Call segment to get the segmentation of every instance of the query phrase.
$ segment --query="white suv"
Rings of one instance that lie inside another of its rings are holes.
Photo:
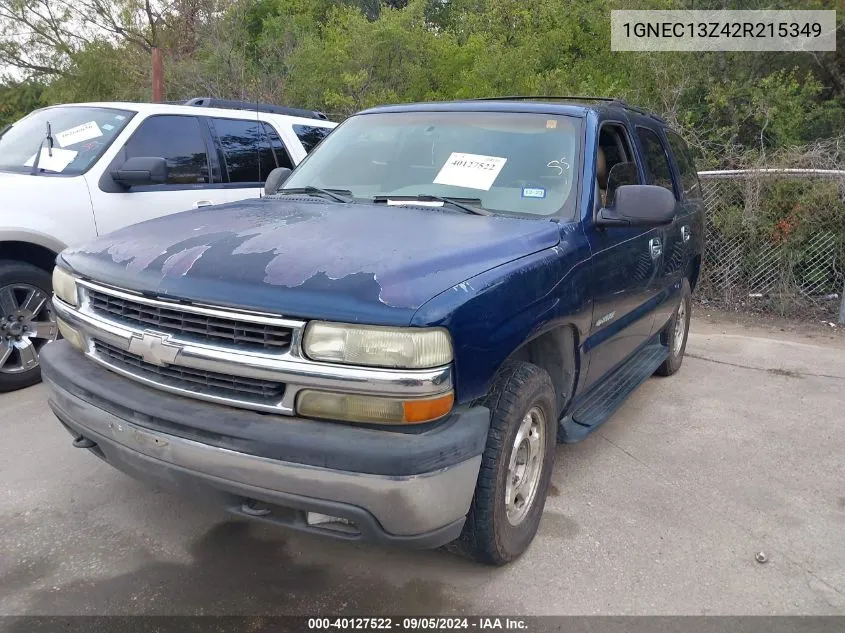
[[[275,106],[201,98],[181,104],[95,103],[53,106],[35,111],[6,129],[0,137],[0,393],[27,386],[39,381],[38,349],[58,336],[51,305],[51,273],[56,255],[64,248],[140,221],[184,210],[260,196],[264,180],[274,167],[293,168],[335,125],[318,112]]]

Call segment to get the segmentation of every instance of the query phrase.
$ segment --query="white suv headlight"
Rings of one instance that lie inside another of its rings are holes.
[[[76,282],[74,277],[65,270],[56,265],[53,270],[52,280],[53,290],[56,296],[63,301],[73,306],[78,306],[78,298]]]
[[[318,322],[310,322],[307,327],[303,342],[305,354],[313,360],[350,364],[394,368],[421,369],[444,365],[452,361],[453,354],[450,336],[446,330],[441,328],[402,328]]]

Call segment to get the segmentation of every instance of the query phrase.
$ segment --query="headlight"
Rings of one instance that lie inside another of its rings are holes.
[[[53,289],[56,296],[64,302],[74,306],[78,306],[78,299],[76,282],[73,276],[65,270],[56,265],[53,270],[52,281]]]
[[[419,369],[440,366],[451,362],[453,355],[451,341],[447,331],[440,328],[401,328],[317,322],[311,322],[307,327],[303,342],[305,354],[313,360],[350,364],[396,368]]]

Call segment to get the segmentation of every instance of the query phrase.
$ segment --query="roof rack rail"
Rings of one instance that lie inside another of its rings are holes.
[[[183,105],[192,106],[255,111],[322,120],[328,120],[328,118],[324,113],[317,111],[245,101],[222,99],[207,97],[197,97],[183,102]]]
[[[664,118],[654,113],[639,107],[626,104],[626,108],[632,111],[643,115],[658,121],[662,123],[667,123]]]
[[[480,101],[509,100],[554,100],[577,101],[601,101],[618,103],[627,107],[626,102],[617,98],[592,96],[573,96],[551,95],[513,95],[507,96],[484,97],[472,99]]]
[[[667,123],[663,117],[636,106],[634,106],[621,99],[609,97],[585,96],[532,95],[514,95],[509,96],[486,97],[471,99],[475,101],[518,100],[550,100],[573,101],[599,101],[617,104],[624,108],[651,118],[663,123]]]

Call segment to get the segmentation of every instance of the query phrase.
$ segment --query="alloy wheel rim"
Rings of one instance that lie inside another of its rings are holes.
[[[684,341],[686,321],[686,301],[682,300],[679,306],[676,318],[673,335],[673,345],[672,352],[675,356],[679,355]]]
[[[58,329],[49,294],[42,289],[32,285],[23,283],[16,283],[0,287],[0,374],[17,374],[32,370],[39,366],[38,355],[43,345],[58,338]]]
[[[523,522],[531,509],[536,498],[543,466],[545,447],[544,435],[545,431],[545,417],[541,409],[535,405],[526,413],[515,436],[511,450],[505,490],[505,504],[507,519],[511,525],[516,526]]]

